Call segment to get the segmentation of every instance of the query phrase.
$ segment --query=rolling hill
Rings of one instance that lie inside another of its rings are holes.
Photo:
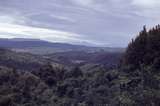
[[[93,64],[102,65],[108,68],[113,68],[117,67],[118,64],[121,58],[123,53],[119,52],[94,52],[90,53],[83,51],[70,51],[70,52],[54,53],[55,54],[46,55],[47,58],[51,60],[58,63],[63,64],[67,66],[76,66],[74,65],[82,66],[88,64]]]
[[[17,69],[31,71],[37,69],[38,69],[44,65],[48,64],[48,62],[49,62],[56,66],[57,65],[59,64],[50,61],[45,58],[42,57],[44,56],[35,55],[28,53],[21,53],[13,51],[8,49],[0,48],[0,65],[3,66],[4,66]]]
[[[34,54],[48,54],[60,52],[77,51],[94,52],[100,51],[115,52],[123,52],[124,50],[124,48],[119,48],[103,47],[91,47],[79,45],[76,45],[64,43],[54,43],[41,40],[37,39],[28,39],[20,38],[17,38],[13,39],[0,39],[0,47],[4,48],[8,48],[18,52],[26,52]]]

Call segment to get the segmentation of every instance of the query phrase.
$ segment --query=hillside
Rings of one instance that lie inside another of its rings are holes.
[[[19,53],[18,51],[18,53],[8,49],[0,48],[0,64],[1,66],[5,66],[8,67],[22,70],[26,70],[30,71],[36,69],[38,69],[49,62],[53,64],[53,65],[57,65],[59,64],[50,61],[46,59],[41,56],[31,54],[27,53]]]
[[[106,68],[111,69],[116,68],[118,63],[120,60],[122,55],[121,53],[117,53],[99,52],[92,53],[80,52],[66,52],[58,53],[47,55],[36,55],[28,53],[18,52],[13,51],[8,49],[1,48],[0,51],[0,65],[12,68],[24,70],[31,70],[38,69],[49,63],[53,65],[54,66],[68,67],[69,68],[76,66],[82,66],[82,67],[86,65],[94,66],[95,65],[106,67]]]
[[[147,31],[147,30],[144,26],[144,28],[134,40],[129,44],[123,59],[122,62],[120,70],[119,68],[120,74],[120,80],[121,96],[120,101],[122,105],[137,106],[146,106],[146,104],[149,106],[159,106],[160,104],[160,94],[159,96],[160,88],[160,39],[160,25],[157,26]]]
[[[71,52],[57,53],[53,55],[57,57],[46,57],[51,55],[35,55],[27,53],[20,52],[16,52],[8,49],[1,48],[0,51],[0,92],[0,105],[9,106],[11,105],[16,106],[50,106],[57,105],[55,106],[72,105],[90,105],[102,103],[103,104],[117,104],[117,102],[112,103],[111,101],[118,92],[118,87],[116,86],[114,81],[117,77],[117,70],[109,70],[101,65],[104,63],[99,60],[97,64],[93,64],[99,56],[103,58],[99,59],[105,59],[103,55],[105,54],[110,57],[112,55],[104,52],[102,53],[95,53],[77,52]],[[78,65],[74,64],[70,65],[67,63],[62,64],[63,60],[56,62],[55,59],[63,54],[66,57],[68,55],[70,59],[77,59],[81,54],[80,59],[82,58],[86,60],[88,59],[87,63],[83,63],[83,65]],[[96,59],[94,60],[90,61],[92,55]],[[113,62],[119,62],[117,60]],[[94,97],[93,99],[93,95],[97,95]],[[114,53],[113,55],[112,59],[114,57]],[[117,91],[113,93],[113,91]],[[106,92],[105,94],[102,92]]]
[[[19,38],[15,39],[0,39],[0,47],[5,48],[11,49],[18,52],[26,52],[34,54],[48,54],[60,52],[74,51],[78,51],[93,52],[99,51],[116,52],[123,52],[124,50],[124,48],[118,48],[102,47],[93,47],[78,45],[69,44],[65,43],[54,43],[41,40],[37,39],[26,39]]]
[[[87,64],[95,64],[102,65],[108,68],[115,68],[118,64],[121,58],[123,53],[119,52],[104,52],[106,51],[96,52],[88,53],[84,51],[72,51],[70,52],[55,53],[53,54],[47,55],[45,56],[49,58],[49,59],[58,63],[63,64],[68,66],[79,65],[79,66]]]

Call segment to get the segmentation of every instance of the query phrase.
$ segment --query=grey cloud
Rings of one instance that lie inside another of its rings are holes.
[[[60,30],[66,32],[76,33],[81,36],[78,39],[93,41],[93,42],[108,46],[126,46],[130,39],[137,35],[138,31],[142,28],[143,25],[150,27],[160,22],[159,18],[160,14],[159,9],[160,11],[160,5],[159,7],[160,2],[156,0],[98,0],[4,0],[0,0],[0,9],[1,11],[0,16],[7,16],[15,19],[13,24],[19,24],[29,26],[56,30]]]

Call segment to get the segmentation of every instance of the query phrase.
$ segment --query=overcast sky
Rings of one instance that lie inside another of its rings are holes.
[[[0,38],[35,38],[42,39],[55,42],[65,42],[79,44],[93,45],[104,46],[121,47],[125,47],[131,39],[136,36],[145,24],[148,28],[160,23],[160,0],[0,0]]]

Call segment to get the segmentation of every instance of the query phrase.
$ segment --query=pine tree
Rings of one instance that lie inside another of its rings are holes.
[[[139,67],[142,62],[143,64],[143,57],[146,51],[147,38],[148,34],[145,25],[143,29],[139,34],[139,36],[134,39],[136,40],[131,40],[133,41],[129,44],[124,57],[123,64],[129,64],[134,66],[135,67]]]
[[[125,55],[123,60],[123,64],[121,65],[120,74],[120,84],[121,90],[120,101],[122,105],[127,105],[146,106],[146,104],[149,106],[159,106],[160,104],[160,95],[159,97],[160,91],[159,92],[160,86],[160,71],[159,73],[160,65],[160,25],[157,25],[157,26],[148,31],[147,31],[145,27],[144,28],[134,40],[129,44]]]

